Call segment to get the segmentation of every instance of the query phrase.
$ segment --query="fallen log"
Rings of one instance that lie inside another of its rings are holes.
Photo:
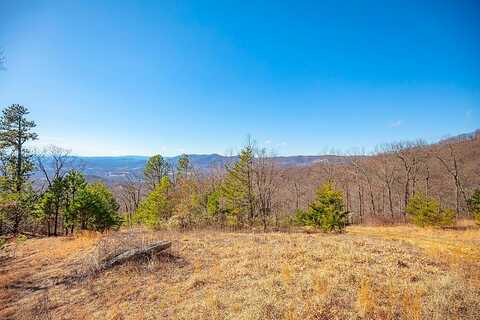
[[[163,251],[171,247],[171,242],[167,241],[159,241],[161,242],[156,242],[147,246],[143,248],[129,250],[121,252],[113,256],[107,258],[101,265],[101,269],[105,269],[124,263],[128,261],[133,260],[144,257],[152,256],[159,252]]]

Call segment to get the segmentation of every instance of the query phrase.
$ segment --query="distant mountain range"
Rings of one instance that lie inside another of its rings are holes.
[[[76,166],[91,179],[99,179],[112,182],[124,180],[126,176],[131,175],[142,176],[145,165],[148,160],[147,156],[115,156],[85,157],[76,157]],[[193,167],[200,171],[208,171],[217,168],[222,168],[226,165],[238,160],[238,156],[224,156],[217,154],[189,154],[189,158]],[[315,163],[328,161],[336,163],[345,161],[345,157],[329,155],[323,155],[319,156],[284,156],[274,157],[275,161],[281,166],[307,166]],[[176,166],[180,156],[164,157],[172,166]]]
[[[480,129],[475,130],[475,131],[458,135],[444,138],[439,141],[439,143],[446,143],[457,142],[467,140],[472,140],[478,137],[480,137]]]
[[[75,167],[79,168],[86,175],[89,180],[102,180],[106,182],[113,183],[124,180],[130,175],[142,177],[144,168],[149,157],[145,156],[103,156],[91,157],[79,156],[75,158]],[[322,162],[337,163],[344,163],[349,161],[349,156],[322,155],[314,156],[281,156],[273,157],[277,164],[283,167],[291,167],[308,166],[313,164]],[[191,163],[196,170],[206,172],[215,168],[224,168],[227,164],[232,163],[238,160],[238,156],[224,156],[217,154],[190,154],[189,156]],[[470,140],[480,136],[480,129],[476,131],[447,138],[439,141],[440,144],[445,143],[457,142],[463,140]],[[165,157],[171,166],[175,167],[180,156]],[[40,174],[36,173],[37,178],[42,179]]]

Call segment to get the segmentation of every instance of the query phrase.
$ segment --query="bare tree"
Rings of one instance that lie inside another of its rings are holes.
[[[425,195],[428,197],[430,193],[430,188],[431,172],[430,167],[428,159],[424,164],[425,164]]]
[[[291,174],[286,177],[289,193],[293,196],[293,202],[295,207],[294,211],[299,209],[301,204],[302,199],[306,194],[307,192],[305,183],[304,178],[301,174],[300,170],[294,174]],[[305,168],[307,175],[311,174],[311,168]]]
[[[127,175],[126,181],[121,183],[118,187],[119,193],[119,199],[123,206],[127,215],[128,223],[131,227],[132,224],[132,219],[133,215],[139,206],[144,188],[144,184],[141,178],[135,175]]]
[[[459,158],[455,149],[454,145],[450,143],[448,146],[448,151],[445,155],[440,152],[436,152],[436,157],[440,162],[447,172],[452,178],[454,183],[455,189],[455,200],[457,218],[460,211],[460,195],[462,195],[466,204],[467,199],[466,194],[463,188],[461,169],[461,162]]]
[[[419,140],[415,142],[402,142],[396,143],[392,145],[392,150],[397,158],[401,161],[404,173],[404,208],[406,208],[408,204],[409,199],[413,189],[414,190],[417,179],[417,175],[419,171],[419,166],[421,166],[423,153],[422,149],[425,145],[424,141]],[[406,219],[406,214],[404,211],[404,219]]]
[[[71,155],[71,151],[54,145],[45,146],[41,151],[36,153],[35,156],[36,165],[39,170],[42,174],[46,181],[48,187],[51,187],[55,179],[62,179],[68,172],[76,167],[76,159]]]
[[[347,212],[350,211],[351,205],[350,186],[351,177],[347,174],[349,173],[347,172],[345,177],[346,178],[342,180],[342,184],[344,189],[345,196],[345,200],[346,208]]]
[[[272,212],[274,195],[277,190],[277,182],[278,174],[276,165],[271,155],[267,153],[266,148],[256,149],[256,156],[254,162],[253,170],[255,191],[257,200],[257,205],[264,229],[265,231],[267,228],[268,220]]]
[[[367,164],[363,161],[362,162],[362,157],[356,157],[352,159],[352,164],[358,173],[362,175],[366,181],[369,193],[370,202],[372,210],[372,214],[375,215],[377,214],[377,210],[376,206],[374,193],[373,186],[373,177],[368,170]]]
[[[327,176],[327,181],[332,182],[332,183],[335,182],[336,172],[336,166],[333,162],[332,164],[328,159],[324,159],[326,160],[322,162],[321,168],[326,176]]]
[[[397,173],[398,169],[394,160],[392,156],[392,145],[383,145],[379,147],[379,153],[376,158],[379,164],[377,174],[379,178],[382,182],[387,192],[388,205],[391,218],[394,219],[393,193],[393,185],[397,178]],[[382,194],[382,200],[385,198]]]
[[[59,218],[62,202],[60,194],[64,194],[64,177],[69,171],[75,168],[75,158],[71,156],[71,151],[60,147],[52,145],[44,147],[41,151],[36,153],[34,157],[38,170],[42,173],[47,185],[46,187],[51,190],[55,190],[55,194],[57,195],[54,206],[54,235],[57,236],[57,231],[59,223]],[[48,233],[50,236],[50,222],[47,218],[47,227]],[[44,189],[45,185],[41,187]]]

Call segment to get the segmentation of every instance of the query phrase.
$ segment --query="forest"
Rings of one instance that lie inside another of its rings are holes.
[[[180,157],[176,166],[172,166],[160,155],[151,156],[145,167],[143,176],[128,175],[124,182],[108,186],[100,181],[87,181],[76,158],[68,150],[50,145],[40,150],[29,150],[28,143],[39,138],[35,132],[36,123],[28,118],[29,110],[19,104],[4,108],[0,122],[1,158],[1,200],[0,235],[37,234],[53,236],[74,234],[78,230],[103,230],[140,225],[155,229],[180,229],[216,228],[224,230],[258,229],[267,230],[288,230],[297,226],[307,226],[318,230],[342,232],[348,224],[387,224],[414,223],[418,225],[447,227],[464,218],[480,219],[480,134],[476,133],[431,144],[421,140],[391,143],[379,146],[373,154],[344,155],[341,161],[334,162],[326,160],[309,166],[286,167],[279,166],[274,159],[274,151],[261,147],[250,137],[243,146],[236,162],[207,171],[194,169],[185,153]]]

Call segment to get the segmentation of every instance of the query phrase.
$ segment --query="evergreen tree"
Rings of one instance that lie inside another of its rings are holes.
[[[222,195],[221,191],[212,191],[207,197],[207,212],[210,218],[214,219],[217,222],[223,225],[225,220],[226,211],[224,207],[222,205]]]
[[[77,215],[77,211],[75,209],[75,204],[77,200],[80,193],[86,188],[87,184],[85,177],[82,173],[76,170],[70,170],[64,178],[65,182],[65,204],[64,219],[64,223],[66,230],[67,234],[69,229],[71,234],[73,234],[74,229],[78,219]]]
[[[25,146],[27,142],[37,139],[37,134],[32,131],[36,125],[25,117],[30,113],[26,108],[18,104],[14,104],[4,109],[0,121],[0,146],[2,150],[2,154],[6,155],[6,161],[3,170],[8,183],[5,185],[9,192],[16,194],[12,197],[16,200],[8,206],[13,220],[12,227],[13,233],[18,233],[20,225],[25,218],[33,204],[24,202],[32,198],[30,195],[22,194],[31,190],[31,186],[27,182],[28,177],[33,169],[33,164],[31,160],[31,156]],[[13,199],[10,195],[8,198]]]
[[[190,160],[188,155],[186,154],[182,154],[179,159],[178,161],[177,168],[177,179],[181,177],[187,177],[191,168]]]
[[[134,217],[135,223],[141,223],[151,227],[159,227],[161,224],[166,222],[172,215],[173,206],[171,200],[171,184],[168,177],[164,176],[160,182],[155,188],[140,204]]]
[[[16,104],[15,104],[3,110],[2,118],[0,118],[0,141],[2,148],[6,148],[11,150],[12,154],[10,158],[14,166],[13,178],[14,186],[14,191],[21,192],[24,182],[33,168],[33,164],[27,150],[24,146],[26,142],[37,139],[38,135],[31,130],[36,127],[35,123],[26,119],[29,112],[26,107]]]
[[[51,228],[52,222],[54,227],[53,233],[54,237],[58,235],[57,230],[59,221],[59,217],[60,213],[64,206],[65,186],[64,180],[60,177],[56,177],[52,182],[52,183],[45,193],[42,196],[37,204],[36,212],[37,216],[46,221],[47,225],[47,232],[50,237],[51,233]]]
[[[446,226],[453,225],[455,221],[455,211],[448,209],[442,209],[437,201],[424,195],[423,193],[418,192],[410,198],[406,210],[406,212],[409,216],[412,222],[417,225],[422,227],[431,226]]]
[[[46,191],[42,196],[36,204],[34,214],[37,219],[42,220],[46,223],[47,233],[48,236],[51,236],[51,226],[53,223],[53,218],[55,210],[55,201],[56,203],[55,195],[51,192]]]
[[[148,161],[144,169],[144,174],[145,180],[152,190],[156,188],[156,186],[160,184],[163,178],[163,177],[167,177],[170,171],[170,167],[167,161],[160,155],[153,155]]]
[[[101,231],[112,228],[115,228],[121,225],[122,220],[118,213],[119,206],[110,190],[102,183],[99,182],[87,185],[84,189],[80,191],[76,197],[75,201],[72,205],[73,214],[78,218],[81,229],[87,229]]]
[[[224,200],[227,213],[227,218],[229,223],[234,226],[242,226],[246,221],[252,226],[256,215],[255,211],[256,201],[253,186],[253,163],[254,159],[253,148],[247,145],[241,152],[239,157],[239,161],[234,164],[231,167],[227,166],[227,174],[221,188],[222,196]]]
[[[335,231],[340,232],[344,231],[348,223],[348,212],[345,212],[342,192],[335,190],[334,186],[330,181],[320,187],[316,192],[316,196],[314,202],[310,204],[309,210],[305,211],[298,210],[296,214],[297,223],[298,222],[303,225],[307,225],[321,228],[324,232],[330,232]]]
[[[480,224],[480,189],[476,189],[473,194],[468,200],[468,207],[471,214],[472,214],[476,221],[479,226]]]

